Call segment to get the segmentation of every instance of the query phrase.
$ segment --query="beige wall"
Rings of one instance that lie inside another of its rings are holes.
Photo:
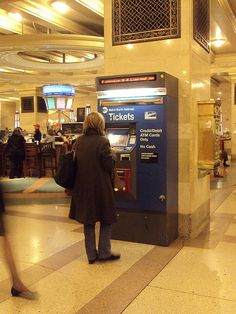
[[[232,132],[231,147],[232,158],[235,160],[236,160],[236,105],[234,103],[234,84],[236,84],[236,80],[234,81],[232,81],[231,86],[231,128]]]
[[[0,129],[6,129],[4,128],[14,129],[14,120],[16,108],[16,103],[14,102],[0,102]]]
[[[74,102],[73,108],[76,115],[76,109],[79,107],[86,107],[86,105],[90,105],[91,107],[91,111],[97,111],[97,97],[96,92],[85,95],[81,94],[80,95],[76,95]]]

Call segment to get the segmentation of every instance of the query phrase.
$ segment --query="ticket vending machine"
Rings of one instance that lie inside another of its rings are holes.
[[[106,123],[106,134],[110,141],[116,160],[116,171],[123,183],[123,188],[115,193],[117,209],[117,223],[113,227],[112,238],[116,239],[168,246],[178,235],[178,79],[164,72],[157,73],[150,73],[102,77],[98,77],[96,82],[98,101],[98,111],[104,116]]]

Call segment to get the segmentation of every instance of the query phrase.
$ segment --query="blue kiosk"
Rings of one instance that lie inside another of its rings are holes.
[[[98,111],[103,114],[106,122],[106,133],[109,139],[116,158],[116,171],[123,183],[123,190],[115,192],[117,205],[117,223],[113,227],[112,239],[116,239],[168,246],[178,235],[178,82],[177,78],[163,72],[151,73],[124,75],[104,77],[98,77],[96,82],[98,101]]]

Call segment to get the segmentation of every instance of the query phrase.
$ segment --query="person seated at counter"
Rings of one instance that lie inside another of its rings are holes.
[[[6,154],[8,157],[10,161],[10,172],[9,177],[10,179],[14,179],[15,177],[19,178],[22,176],[23,166],[23,161],[25,158],[25,150],[24,146],[25,140],[22,134],[22,130],[19,128],[15,128],[12,135],[9,138],[7,144],[6,150]]]
[[[52,148],[55,149],[55,137],[53,129],[49,128],[47,131],[47,134],[44,140],[42,141],[45,143],[52,143]]]
[[[54,131],[54,135],[57,137],[57,141],[60,142],[59,138],[61,138],[63,142],[67,142],[68,141],[65,135],[64,134],[63,130],[61,128],[61,124],[59,123],[55,123],[53,126]]]
[[[39,142],[41,141],[42,133],[41,135],[40,126],[37,122],[34,126],[35,128],[34,137],[34,141]]]

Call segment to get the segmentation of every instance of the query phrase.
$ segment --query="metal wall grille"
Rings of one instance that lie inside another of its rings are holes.
[[[113,16],[112,14],[113,45],[117,45],[130,43],[151,41],[156,40],[160,40],[180,37],[180,0],[113,0],[112,3]]]
[[[194,38],[208,53],[210,50],[209,42],[210,40],[210,29],[209,4],[209,0],[194,0],[193,3],[193,11],[194,9],[193,16],[193,20],[194,26],[193,24],[194,34]]]

